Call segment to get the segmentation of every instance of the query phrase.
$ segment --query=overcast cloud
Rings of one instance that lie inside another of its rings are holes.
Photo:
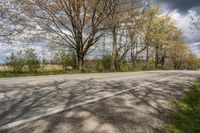
[[[196,13],[200,14],[200,0],[155,0],[160,3],[161,3],[170,10],[176,10],[180,13],[182,14],[186,14],[191,10],[195,11]]]
[[[194,30],[196,29],[191,28],[191,17],[195,17],[200,16],[200,0],[155,0],[156,2],[160,4],[164,12],[169,13],[177,23],[177,26],[181,29],[183,33],[185,38],[185,42],[189,44],[190,45],[192,50],[200,57],[200,52],[197,47],[197,44],[200,44],[200,31]]]
[[[200,42],[200,31],[198,31],[194,29],[191,28],[191,17],[195,17],[200,16],[200,0],[154,0],[161,5],[163,11],[167,13],[170,13],[175,21],[177,22],[177,24],[182,30],[185,36],[185,41],[190,44]]]

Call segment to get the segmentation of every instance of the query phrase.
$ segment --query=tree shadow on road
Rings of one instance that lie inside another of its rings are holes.
[[[0,112],[0,126],[2,126],[20,119],[25,119],[35,115],[43,114],[47,113],[45,109],[56,107],[62,107],[66,108],[78,103],[96,98],[100,98],[107,94],[115,93],[116,92],[127,89],[134,88],[133,90],[107,99],[104,99],[94,103],[90,103],[73,109],[64,111],[60,113],[35,121],[23,125],[4,132],[21,132],[25,133],[29,132],[42,133],[53,133],[57,132],[62,133],[111,133],[109,132],[118,133],[151,132],[163,132],[163,129],[167,120],[167,114],[170,110],[171,112],[170,103],[179,98],[182,98],[184,93],[188,92],[193,83],[194,79],[188,79],[183,83],[179,76],[179,79],[173,80],[162,81],[143,87],[133,88],[139,84],[134,81],[99,81],[91,79],[89,80],[82,80],[78,81],[72,85],[66,81],[50,83],[44,86],[24,86],[24,88],[20,87],[20,90],[29,90],[22,92],[21,98],[15,101],[15,99],[2,101],[0,107],[5,110]],[[6,110],[3,106],[9,107]]]

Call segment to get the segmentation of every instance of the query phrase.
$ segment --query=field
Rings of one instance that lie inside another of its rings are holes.
[[[0,65],[0,71],[6,71],[7,69],[7,67],[2,65]]]
[[[61,71],[62,70],[62,66],[58,65],[55,65],[50,64],[46,65],[41,65],[40,71]],[[9,71],[10,70],[7,66],[1,65],[0,66],[0,71],[4,71],[2,72],[6,71]]]
[[[21,72],[14,72],[6,66],[1,65],[0,68],[0,78],[11,77],[17,77],[32,76],[47,75],[65,74],[72,73],[78,73],[78,71],[64,71],[60,65],[41,65],[40,69],[36,72],[31,72],[24,70]]]

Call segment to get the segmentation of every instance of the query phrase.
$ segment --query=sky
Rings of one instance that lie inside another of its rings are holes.
[[[200,31],[198,32],[197,30],[193,29],[191,29],[191,17],[195,17],[199,15],[200,17],[200,0],[155,0],[155,2],[161,5],[161,8],[164,13],[170,14],[175,21],[176,21],[177,25],[182,31],[184,35],[185,39],[185,41],[198,56],[200,57],[200,52],[197,48],[197,45],[200,44]],[[3,63],[6,57],[12,53],[10,52],[14,52],[19,50],[26,49],[23,47],[17,47],[9,46],[0,43],[0,63]],[[45,49],[40,47],[42,46],[40,45],[33,45],[31,46],[27,46],[30,48],[34,48],[40,53]]]
[[[192,50],[200,57],[200,52],[197,47],[198,44],[200,44],[200,31],[194,29],[191,25],[191,17],[195,18],[198,16],[200,16],[200,0],[156,0],[156,3],[159,3],[161,6],[163,12],[168,13],[169,13],[176,22],[178,27],[181,28],[185,38],[185,42],[190,45]]]

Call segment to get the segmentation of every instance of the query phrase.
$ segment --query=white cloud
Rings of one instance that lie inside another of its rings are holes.
[[[184,35],[186,43],[192,43],[199,42],[200,40],[198,31],[196,31],[196,30],[192,28],[191,23],[191,17],[195,17],[196,15],[197,14],[193,11],[189,11],[188,14],[183,15],[183,14],[178,13],[177,10],[175,10],[169,13],[176,22],[178,27],[181,29]]]
[[[182,31],[185,38],[185,42],[188,43],[188,44],[193,52],[200,57],[200,49],[198,45],[200,44],[200,37],[199,37],[200,35],[198,31],[193,28],[192,29],[191,22],[191,17],[195,17],[196,15],[196,13],[195,12],[190,10],[188,13],[189,14],[181,14],[176,11],[178,10],[175,10],[169,13],[173,19],[174,19],[177,24],[177,25]]]
[[[51,59],[53,55],[52,54],[48,48],[47,49],[46,45],[39,43],[32,44],[26,45],[9,45],[0,43],[0,63],[4,63],[4,62],[6,58],[6,57],[10,56],[10,55],[13,51],[14,53],[21,50],[26,50],[27,48],[31,48],[35,49],[36,53],[37,53],[39,58],[42,59],[43,59],[44,56],[47,59]]]

